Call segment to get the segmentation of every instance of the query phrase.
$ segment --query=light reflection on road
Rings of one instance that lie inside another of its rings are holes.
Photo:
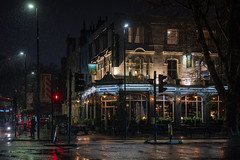
[[[214,142],[204,143],[199,141],[199,143],[187,143],[176,145],[156,145],[146,144],[140,141],[136,142],[132,141],[106,141],[102,140],[96,141],[88,141],[80,141],[77,147],[69,146],[56,146],[52,145],[48,146],[44,145],[49,142],[30,141],[26,141],[0,142],[0,159],[28,159],[37,160],[41,159],[48,160],[56,160],[60,159],[69,160],[105,160],[120,159],[118,160],[133,159],[147,160],[156,159],[167,159],[171,160],[178,159],[236,159],[239,155],[240,145],[231,146],[226,142]]]

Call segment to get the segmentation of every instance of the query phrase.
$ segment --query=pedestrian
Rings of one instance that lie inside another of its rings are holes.
[[[35,128],[36,122],[35,124],[35,119],[36,118],[32,117],[31,124],[31,128],[30,133],[32,138],[34,139],[35,138],[34,134],[35,132]]]
[[[25,114],[23,117],[24,127],[24,131],[26,131],[27,127],[27,116]]]

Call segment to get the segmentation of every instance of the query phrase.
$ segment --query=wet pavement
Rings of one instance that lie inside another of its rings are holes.
[[[240,155],[240,139],[210,138],[212,139],[182,139],[183,144],[162,144],[164,143],[154,144],[144,143],[144,137],[139,138],[129,138],[126,140],[120,137],[108,136],[92,133],[88,135],[79,134],[78,136],[72,136],[71,145],[67,144],[67,135],[60,135],[56,145],[52,143],[49,138],[49,130],[41,129],[40,140],[36,139],[38,138],[33,139],[27,134],[23,133],[20,137],[11,141],[4,139],[0,142],[0,159],[3,160],[43,160],[55,160],[59,159],[68,160],[97,160],[130,159],[145,160],[158,159],[162,160],[169,159],[216,159],[239,159]],[[162,139],[157,142],[167,142],[167,139]]]
[[[160,145],[147,144],[142,140],[91,140],[91,138],[86,138],[89,136],[78,136],[79,140],[77,145],[57,144],[55,145],[49,142],[39,141],[0,141],[0,158],[8,160],[12,159],[21,160],[38,160],[42,159],[47,160],[54,160],[58,159],[69,160],[85,160],[90,159],[94,160],[99,159],[99,160],[126,159],[140,159],[144,160],[159,159],[171,159],[169,160],[176,159],[239,159],[240,153],[240,147],[239,143],[231,143],[227,140],[183,140],[183,144],[173,145],[162,144]]]

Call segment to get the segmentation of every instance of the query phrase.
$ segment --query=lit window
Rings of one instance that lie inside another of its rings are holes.
[[[220,119],[224,117],[224,110],[225,110],[221,100],[220,101],[220,97],[218,96],[214,96],[212,97],[211,98],[211,99],[208,105],[209,105],[210,109],[210,115],[212,118],[213,119]]]
[[[213,46],[214,44],[212,38],[210,36],[209,32],[207,30],[203,30],[203,32],[206,44],[209,46]],[[216,31],[212,31],[214,36],[216,36]],[[197,33],[197,37],[198,35],[198,31],[196,31]]]
[[[167,32],[167,44],[178,44],[179,42],[179,31],[176,29],[168,29]]]
[[[191,54],[187,54],[186,57],[186,67],[188,68],[192,67],[192,55]]]
[[[171,96],[167,95],[159,95],[156,100],[156,112],[158,117],[167,118],[171,118],[173,121],[174,117],[174,107],[173,98]]]
[[[132,43],[133,35],[132,27],[128,27],[128,43]]]
[[[202,97],[198,96],[189,95],[187,96],[183,96],[181,99],[181,107],[182,117],[194,117],[194,116],[202,118],[202,111],[203,101]]]
[[[136,27],[135,34],[135,43],[144,43],[144,31],[143,27]]]
[[[135,72],[135,76],[140,79],[141,79],[141,77],[143,74],[143,67],[144,59],[142,58],[137,58],[136,61]]]

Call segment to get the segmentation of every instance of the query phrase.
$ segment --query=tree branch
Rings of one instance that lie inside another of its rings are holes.
[[[229,41],[227,34],[222,25],[220,22],[220,18],[217,7],[216,6],[216,2],[215,4],[214,0],[212,2],[213,6],[216,16],[216,20],[219,27],[224,37],[227,42]]]
[[[211,76],[214,82],[215,86],[218,91],[219,94],[223,94],[222,97],[226,97],[227,93],[222,82],[219,77],[216,71],[216,69],[212,60],[210,56],[209,50],[207,45],[205,39],[202,26],[201,24],[202,14],[199,7],[200,7],[198,3],[197,2],[193,2],[192,5],[192,10],[194,21],[195,19],[196,26],[198,30],[198,40],[202,47],[203,53],[205,60],[206,63],[211,74]]]

